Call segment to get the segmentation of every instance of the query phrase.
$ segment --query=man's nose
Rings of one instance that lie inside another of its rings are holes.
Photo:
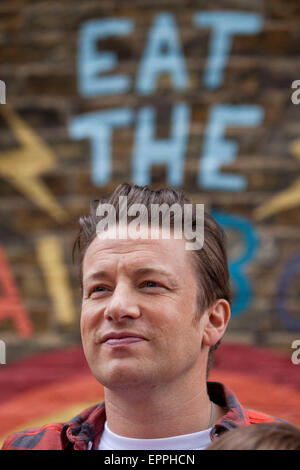
[[[123,283],[116,286],[113,293],[110,297],[108,303],[104,312],[104,319],[110,319],[116,322],[121,321],[127,317],[133,319],[140,317],[140,309],[136,301],[136,297],[133,291],[133,288],[129,287],[127,283]]]

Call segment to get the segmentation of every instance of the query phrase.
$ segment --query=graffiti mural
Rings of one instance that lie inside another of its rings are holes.
[[[127,181],[140,185],[150,184],[157,189],[166,185],[182,188],[195,202],[204,203],[227,233],[230,272],[234,296],[229,337],[256,347],[258,328],[262,344],[290,357],[291,342],[300,336],[299,286],[300,272],[300,106],[292,96],[300,77],[295,65],[300,53],[300,43],[292,10],[287,10],[283,2],[246,2],[231,9],[221,0],[213,5],[192,1],[186,6],[166,0],[162,5],[144,0],[139,3],[128,0],[121,5],[113,0],[102,5],[84,4],[80,1],[58,3],[24,1],[18,9],[5,0],[2,7],[9,17],[0,20],[3,33],[0,49],[0,212],[0,340],[6,343],[6,364],[0,365],[2,372],[11,362],[36,360],[50,349],[56,365],[61,361],[58,351],[72,351],[81,362],[79,326],[81,297],[78,266],[72,262],[72,245],[78,230],[78,218],[89,210],[90,201],[109,194],[119,183]],[[86,369],[72,365],[73,374],[40,385],[39,392],[24,390],[29,406],[39,394],[49,397],[48,384],[55,394],[73,388],[74,400],[66,405],[70,412],[83,402],[92,402],[102,391],[86,377]],[[7,431],[39,419],[44,411],[34,407],[20,420],[11,417],[12,410],[19,409],[24,397],[17,395],[2,398],[9,401]],[[48,413],[59,416],[67,412],[58,399]],[[240,363],[239,368],[225,371],[234,383],[243,371]],[[85,396],[81,373],[91,393]],[[266,379],[265,390],[275,381],[273,376]],[[247,379],[262,390],[251,375]]]

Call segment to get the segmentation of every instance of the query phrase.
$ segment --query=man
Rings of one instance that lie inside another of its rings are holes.
[[[81,332],[84,351],[92,373],[104,387],[105,402],[85,410],[67,423],[57,423],[17,433],[6,439],[3,449],[124,449],[178,449],[183,450],[204,449],[223,432],[233,428],[277,419],[256,411],[244,409],[235,396],[224,384],[206,381],[214,350],[224,335],[229,319],[231,299],[228,267],[222,229],[208,213],[201,219],[195,206],[181,192],[170,189],[154,191],[149,188],[123,184],[118,187],[111,197],[91,209],[91,213],[80,220],[81,230],[75,246],[79,249],[81,256],[82,309],[81,318]],[[153,206],[163,208],[172,208],[154,223]],[[199,245],[186,244],[192,231]],[[137,206],[140,212],[140,224],[136,224]],[[198,235],[202,224],[204,241]],[[179,229],[183,229],[183,236],[179,237]],[[124,217],[124,198],[127,212]],[[178,212],[182,218],[178,226]]]

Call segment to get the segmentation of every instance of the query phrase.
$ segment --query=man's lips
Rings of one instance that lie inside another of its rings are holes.
[[[107,339],[104,343],[107,345],[114,346],[124,346],[133,343],[144,341],[144,339],[140,337],[132,337],[128,336],[130,337],[116,338],[111,338]]]
[[[104,343],[112,346],[123,345],[129,344],[146,340],[146,338],[140,334],[139,333],[131,332],[109,332],[102,337],[100,342],[103,344]]]

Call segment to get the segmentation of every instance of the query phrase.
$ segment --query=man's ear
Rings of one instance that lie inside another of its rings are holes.
[[[203,345],[206,345],[210,347],[215,345],[219,339],[221,339],[225,332],[228,323],[230,318],[230,306],[227,300],[223,299],[217,299],[211,306],[207,308],[205,312],[206,320],[203,333]]]

